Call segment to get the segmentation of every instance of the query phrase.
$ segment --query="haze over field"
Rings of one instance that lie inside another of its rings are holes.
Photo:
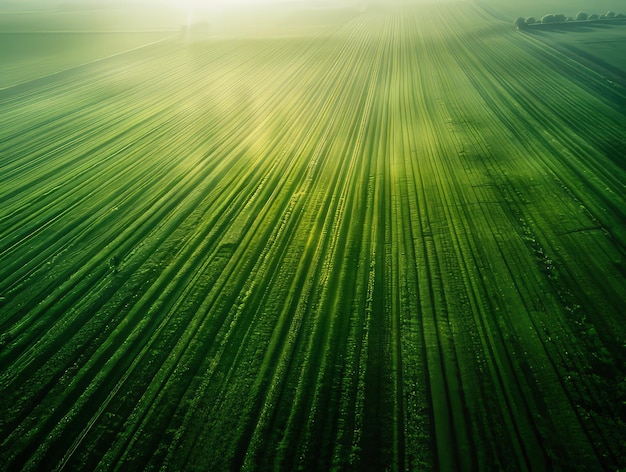
[[[626,143],[626,22],[617,19],[515,28],[513,18],[588,9],[575,1],[285,1],[281,2],[93,1],[0,1],[0,470],[323,471],[626,471]],[[598,1],[588,10],[625,12],[620,2]]]
[[[250,23],[246,18],[253,14],[257,23],[272,22],[272,18],[294,9],[353,9],[358,12],[364,8],[397,5],[414,6],[434,4],[446,4],[463,3],[463,0],[266,0],[135,0],[106,2],[101,0],[48,1],[42,0],[0,0],[0,11],[10,12],[34,10],[63,12],[97,10],[102,17],[101,26],[107,25],[106,19],[117,15],[117,20],[108,22],[108,26],[116,26],[124,30],[135,29],[178,28],[187,24],[190,16],[197,22],[208,22],[216,26],[222,23],[233,25],[237,28],[237,33],[242,33],[242,26]],[[601,14],[609,10],[618,11],[624,10],[624,2],[620,0],[604,0],[592,1],[578,0],[520,1],[498,0],[477,0],[475,1],[504,20],[518,16],[533,16],[539,18],[548,13],[562,13],[573,16],[579,11]],[[10,24],[0,14],[0,31],[12,31]]]

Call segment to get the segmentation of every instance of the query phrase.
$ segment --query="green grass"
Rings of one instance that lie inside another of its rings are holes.
[[[626,291],[625,90],[599,74],[466,2],[413,8],[375,9],[339,21],[335,11],[322,33],[191,40],[182,36],[0,91],[0,461],[7,470],[61,469],[190,470],[344,469],[389,470],[610,470],[626,466],[625,328],[622,314]]]

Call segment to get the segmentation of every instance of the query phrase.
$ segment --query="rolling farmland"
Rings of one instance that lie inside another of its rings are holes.
[[[616,24],[602,25],[592,24],[585,26],[567,25],[570,29],[565,28],[566,34],[561,36],[558,31],[545,31],[533,30],[532,33],[536,34],[536,38],[542,40],[552,47],[574,58],[583,65],[599,72],[609,80],[616,82],[622,86],[626,86],[626,65],[623,60],[626,53],[626,38],[624,33],[626,28],[626,20],[614,20]]]
[[[0,466],[4,470],[272,470],[613,470],[626,466],[626,126],[626,89],[466,2],[369,10],[310,35],[189,41],[179,37],[0,90]]]
[[[164,14],[127,10],[88,9],[76,11],[69,9],[34,11],[4,11],[0,2],[0,89],[82,65],[91,61],[98,60],[158,41],[162,40],[179,32],[180,28],[172,22],[163,19]]]

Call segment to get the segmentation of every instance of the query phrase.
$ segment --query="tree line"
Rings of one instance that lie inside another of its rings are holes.
[[[538,24],[554,24],[570,22],[596,21],[603,20],[625,19],[626,15],[622,14],[617,14],[613,11],[609,11],[602,15],[596,14],[589,14],[580,10],[574,18],[563,14],[547,14],[538,20],[534,17],[519,17],[515,19],[514,24],[518,29]]]

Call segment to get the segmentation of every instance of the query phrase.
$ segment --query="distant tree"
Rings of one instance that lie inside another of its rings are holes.
[[[607,18],[615,18],[616,15],[615,12],[612,11],[608,11],[604,16]]]
[[[578,12],[575,18],[578,21],[584,21],[588,19],[588,14],[585,12],[579,11],[581,12]]]
[[[588,20],[597,20],[599,19],[599,15],[597,14],[592,14],[588,16]]]
[[[548,15],[544,15],[541,20],[541,23],[546,24],[552,23],[556,23],[556,16],[553,14],[546,14]]]
[[[514,20],[514,26],[515,26],[519,29],[524,27],[525,25],[526,27],[526,22],[525,18],[521,17],[519,17]]]
[[[621,13],[620,13],[616,15],[615,18],[622,19],[626,18],[626,15],[625,15]]]
[[[536,23],[536,19],[533,17],[528,17],[526,20],[526,25],[531,25]]]
[[[556,14],[558,15],[554,15],[554,22],[559,23],[565,22],[567,19],[567,17],[563,14]]]

